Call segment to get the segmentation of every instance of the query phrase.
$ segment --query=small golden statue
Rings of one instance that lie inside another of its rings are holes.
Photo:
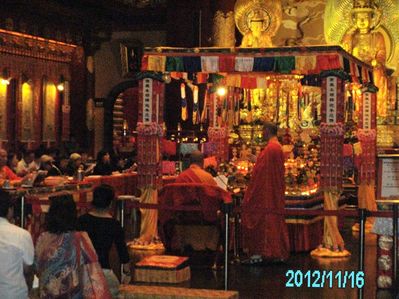
[[[239,30],[243,35],[241,47],[249,47],[256,48],[269,47],[273,46],[271,39],[277,31],[281,23],[282,13],[281,5],[280,1],[252,0],[237,0],[234,10],[234,13],[236,25]]]
[[[383,35],[375,29],[379,23],[381,12],[373,5],[372,0],[355,0],[352,12],[352,19],[354,24],[354,28],[349,30],[344,36],[342,42],[343,47],[345,50],[366,63],[371,64],[374,68],[373,73],[374,83],[379,89],[377,96],[378,115],[384,118],[387,114],[387,103],[388,99],[387,90],[387,79],[385,74],[386,52],[386,47]]]

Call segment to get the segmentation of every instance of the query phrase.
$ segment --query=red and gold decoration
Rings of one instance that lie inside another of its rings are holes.
[[[217,158],[219,162],[223,162],[228,160],[229,149],[228,140],[228,129],[225,127],[209,127],[208,132],[208,134],[209,142],[213,143],[215,146],[214,150],[214,154]]]
[[[162,82],[149,78],[145,78],[139,81],[139,121],[137,124],[137,133],[138,131],[137,142],[138,151],[137,159],[138,187],[141,191],[140,203],[158,203],[158,190],[162,185],[162,173],[161,150],[163,131],[162,123],[163,119],[164,87]],[[158,220],[158,211],[154,210],[142,209],[142,220],[140,235],[138,243],[149,244],[158,238],[157,226]]]
[[[358,204],[359,208],[363,208],[373,212],[377,210],[375,195],[376,155],[376,112],[377,108],[376,105],[377,99],[376,94],[377,88],[372,85],[368,85],[362,95],[362,99],[357,134],[358,139],[360,143],[361,152],[357,156],[359,177],[358,196]],[[368,218],[366,222],[366,232],[370,232],[372,228],[375,218]],[[353,231],[359,231],[359,225],[355,224],[352,228]]]
[[[343,148],[345,132],[345,93],[346,81],[350,78],[359,85],[369,83],[373,68],[343,51],[341,47],[329,46],[305,46],[303,47],[277,48],[268,47],[263,49],[237,48],[231,49],[205,48],[185,49],[159,48],[147,50],[143,57],[142,71],[167,72],[174,78],[187,80],[192,73],[195,79],[208,84],[207,93],[204,100],[201,122],[209,114],[208,139],[214,148],[211,152],[217,156],[219,162],[228,160],[229,141],[233,146],[233,161],[255,161],[263,145],[261,126],[264,121],[280,122],[280,127],[287,129],[287,137],[283,144],[287,149],[287,179],[289,183],[288,196],[296,195],[313,198],[321,187],[324,195],[324,209],[329,210],[337,210],[342,189],[343,171]],[[350,255],[338,230],[337,217],[325,217],[323,244],[311,254],[315,256],[342,257]],[[195,119],[191,115],[186,118],[194,123]],[[238,159],[238,150],[241,146],[240,156]],[[261,15],[253,10],[254,15]],[[320,178],[318,174],[320,168]]]
[[[47,145],[55,142],[59,142],[58,133],[62,136],[62,140],[69,140],[69,89],[66,91],[66,82],[70,81],[70,68],[73,63],[78,64],[82,63],[83,50],[78,46],[38,37],[0,29],[0,38],[2,42],[0,46],[1,57],[0,62],[0,76],[1,82],[8,86],[8,84],[16,84],[17,92],[17,104],[15,116],[10,114],[15,108],[8,107],[8,117],[16,119],[16,133],[11,129],[14,124],[7,120],[7,124],[1,127],[8,131],[7,136],[0,136],[1,142],[8,142],[8,145],[13,145],[17,141],[25,143],[29,149],[36,147],[43,142]],[[59,94],[63,91],[57,90],[52,93],[53,88],[47,84],[57,85],[61,77],[64,78],[64,104],[60,102]],[[62,122],[58,120],[62,108]],[[7,92],[7,99],[11,96],[11,92]],[[1,109],[5,114],[7,109]],[[46,101],[52,104],[47,106]],[[58,126],[62,123],[62,127]]]
[[[330,71],[322,74],[322,123],[320,127],[321,143],[320,158],[321,156],[320,167],[321,186],[324,192],[324,210],[338,210],[338,201],[340,197],[342,189],[343,161],[344,127],[343,128],[344,114],[344,95],[346,74],[340,71]],[[339,231],[337,223],[337,217],[333,216],[326,216],[324,223],[324,230],[323,243],[316,249],[311,252],[311,255],[315,257],[343,257],[351,255],[345,248],[343,239]]]
[[[163,131],[162,127],[158,124],[154,122],[149,124],[145,124],[141,122],[137,122],[137,129],[138,135],[137,139],[138,147],[138,155],[137,159],[138,163],[138,171],[139,175],[138,180],[138,188],[144,188],[148,186],[155,188],[159,186],[160,175],[161,153],[160,144],[161,146],[161,139],[163,135]]]

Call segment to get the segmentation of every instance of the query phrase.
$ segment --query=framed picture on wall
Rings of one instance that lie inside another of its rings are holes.
[[[120,43],[120,51],[122,71],[122,77],[127,77],[131,76],[135,73],[140,71],[141,64],[141,60],[143,53],[143,48],[141,43],[137,42],[138,43]]]

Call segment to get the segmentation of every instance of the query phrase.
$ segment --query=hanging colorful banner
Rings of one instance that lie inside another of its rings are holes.
[[[195,52],[190,55],[179,56],[179,53],[167,53],[147,54],[143,55],[141,66],[142,71],[164,72],[165,70],[169,72],[185,72],[189,73],[196,72],[214,73],[221,72],[273,72],[298,74],[318,74],[323,71],[332,70],[343,70],[351,75],[353,82],[359,82],[360,77],[363,83],[370,82],[370,78],[371,68],[367,68],[362,64],[357,61],[348,60],[345,56],[341,54],[323,53],[323,47],[318,47],[318,50],[311,49],[307,52],[299,51],[301,53],[285,52],[283,48],[275,50],[282,55],[277,57],[274,53],[245,53],[245,56],[240,56],[244,53],[220,53],[213,55],[197,53]]]

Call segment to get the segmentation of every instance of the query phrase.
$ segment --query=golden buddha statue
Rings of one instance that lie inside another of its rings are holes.
[[[379,32],[374,30],[379,21],[377,8],[373,6],[370,0],[355,0],[355,1],[352,11],[352,18],[354,22],[354,28],[349,30],[343,37],[342,44],[344,49],[359,59],[373,66],[374,68],[373,73],[374,83],[379,89],[377,97],[378,116],[385,117],[387,113],[387,102],[388,98],[387,93],[387,79],[385,74],[386,52],[386,47],[383,35]]]
[[[255,48],[270,47],[272,46],[272,42],[270,36],[266,31],[269,25],[270,21],[264,16],[259,12],[255,12],[252,17],[249,18],[248,22],[248,26],[249,30],[243,37],[241,47],[251,47]]]
[[[282,15],[281,1],[255,0],[237,0],[234,7],[234,15],[237,28],[243,35],[241,47],[247,47],[256,48],[269,47],[273,46],[272,39],[276,33],[281,23]]]

